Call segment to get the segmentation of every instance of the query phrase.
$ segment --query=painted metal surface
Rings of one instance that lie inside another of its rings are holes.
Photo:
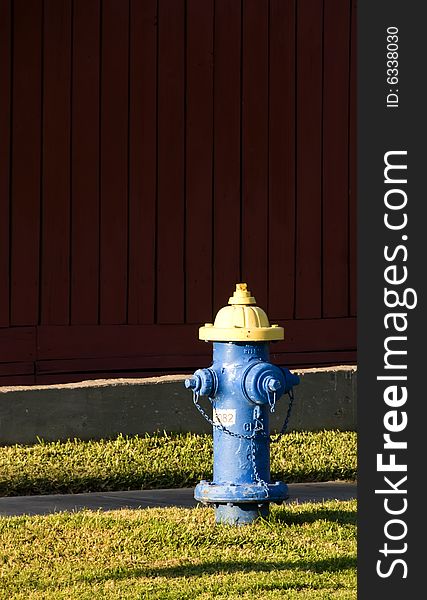
[[[214,342],[213,363],[210,368],[196,371],[191,379],[186,380],[186,386],[196,394],[208,395],[211,400],[213,413],[214,459],[213,482],[202,481],[195,489],[195,499],[216,505],[216,521],[239,524],[252,521],[257,517],[260,509],[263,516],[269,512],[264,505],[272,501],[281,502],[287,497],[287,487],[283,482],[270,482],[270,456],[269,415],[282,395],[299,382],[299,378],[288,371],[273,365],[269,362],[268,342]]]
[[[269,341],[261,341],[257,329],[261,332],[270,330],[268,316],[262,311],[265,318],[245,329],[239,319],[235,319],[235,309],[255,305],[255,299],[247,289],[246,284],[237,284],[235,293],[229,300],[229,306],[221,309],[219,315],[226,313],[228,317],[219,320],[220,327],[216,329],[217,317],[212,328],[201,327],[199,335],[202,339],[213,330],[224,334],[224,341],[215,341],[213,345],[213,363],[211,367],[197,370],[191,378],[186,379],[185,386],[192,390],[195,405],[213,426],[214,463],[212,482],[201,481],[195,489],[195,498],[199,501],[215,505],[217,522],[239,525],[252,522],[260,515],[267,516],[269,502],[282,502],[287,496],[287,486],[282,482],[270,482],[270,433],[269,414],[275,410],[277,401],[286,393],[290,393],[299,382],[299,377],[288,370],[269,363]],[[199,407],[198,400],[200,395],[208,396],[212,406],[213,420]],[[233,332],[243,329],[249,333],[244,343]],[[283,330],[277,334],[283,339]]]
[[[277,324],[271,325],[265,312],[258,306],[256,306],[256,299],[247,288],[247,283],[238,283],[233,294],[229,299],[228,305],[220,309],[216,315],[214,323],[207,323],[199,329],[199,339],[206,341],[265,341],[267,340],[272,341],[283,340],[284,334],[284,329]]]

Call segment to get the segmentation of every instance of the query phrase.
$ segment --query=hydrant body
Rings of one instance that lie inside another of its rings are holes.
[[[213,340],[213,363],[210,368],[197,370],[191,378],[186,380],[186,387],[193,390],[194,402],[205,417],[212,423],[214,440],[213,482],[201,481],[195,489],[195,498],[201,502],[215,505],[217,522],[233,524],[250,523],[260,516],[268,515],[270,502],[281,502],[289,495],[286,483],[270,481],[270,452],[269,415],[275,408],[276,402],[285,393],[291,393],[293,386],[300,382],[297,376],[269,362],[269,340],[283,338],[283,329],[270,326],[264,312],[256,306],[248,307],[255,302],[231,303],[232,297],[229,302],[233,305],[232,324],[237,319],[238,325],[242,306],[247,312],[250,307],[259,316],[259,310],[265,317],[260,326],[251,328],[250,315],[246,314],[246,329],[230,332],[230,328],[219,327],[224,323],[224,314],[218,313],[214,326],[208,324],[200,330],[200,338],[243,337],[237,340]],[[212,420],[200,407],[198,398],[202,395],[208,396],[212,405]],[[246,284],[238,284],[234,297],[244,301],[246,297],[254,300],[246,290]],[[230,310],[225,321],[229,326]],[[246,294],[242,299],[240,291]]]

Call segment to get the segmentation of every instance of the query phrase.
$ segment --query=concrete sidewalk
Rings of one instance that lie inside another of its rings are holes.
[[[195,507],[197,503],[193,497],[194,488],[185,488],[181,489],[143,490],[110,492],[57,495],[21,496],[0,498],[0,516],[33,515],[40,515],[66,511],[76,511],[85,509],[106,511],[127,508],[165,507],[169,506],[186,507]],[[356,483],[340,482],[323,482],[319,483],[289,484],[289,497],[287,502],[319,502],[332,499],[345,500],[356,498],[357,490]]]

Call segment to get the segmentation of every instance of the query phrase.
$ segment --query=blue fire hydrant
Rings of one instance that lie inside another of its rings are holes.
[[[287,370],[269,363],[269,342],[285,338],[283,328],[276,325],[270,325],[267,315],[256,303],[245,283],[239,283],[227,306],[217,313],[214,324],[208,323],[199,329],[199,339],[213,342],[213,363],[211,367],[195,371],[192,377],[185,380],[185,386],[193,391],[193,399],[196,406],[213,427],[214,443],[214,459],[213,482],[202,481],[197,485],[194,495],[197,501],[215,506],[216,522],[238,525],[252,522],[260,516],[268,516],[270,502],[283,502],[288,496],[288,486],[282,482],[270,483],[270,452],[269,413],[274,411],[276,403],[283,394],[288,393],[293,399],[292,388],[299,383],[299,377]],[[212,405],[212,420],[199,404],[200,395],[207,395]],[[289,408],[282,433],[286,427],[290,412]]]

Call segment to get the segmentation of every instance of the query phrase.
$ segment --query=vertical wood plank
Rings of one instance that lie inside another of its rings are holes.
[[[42,209],[41,268],[41,304],[40,311],[42,324],[68,324],[69,320],[70,202],[70,153],[71,47],[71,0],[60,2],[56,0],[44,0],[44,45],[43,112]]]
[[[349,186],[348,169],[348,155],[349,133],[348,128],[349,108],[349,48],[350,26],[350,0],[324,0],[324,72],[323,95],[323,279],[323,317],[347,316],[348,312],[348,193]]]
[[[11,107],[11,30],[12,26],[11,17],[11,7],[10,0],[0,0],[0,283],[0,327],[5,327],[9,325],[9,256],[10,194],[10,129]]]
[[[351,0],[351,21],[350,44],[350,98],[349,102],[350,118],[349,124],[350,128],[349,135],[349,276],[349,316],[356,316],[357,312],[357,45],[357,4],[356,0]]]
[[[214,4],[213,0],[188,0],[187,9],[187,108],[186,131],[186,267],[186,322],[194,323],[207,321],[212,312],[212,162],[213,124],[213,44]]]
[[[241,0],[215,0],[214,55],[214,198],[213,281],[213,314],[226,303],[240,277],[240,230],[241,226],[240,213],[240,131],[241,109],[240,99],[241,77]]]
[[[295,264],[295,25],[295,0],[270,0],[270,30],[269,93],[269,262],[268,266],[269,286],[268,315],[272,320],[293,318],[294,310]]]
[[[155,308],[155,249],[156,229],[155,224],[156,206],[157,142],[156,138],[157,98],[157,0],[142,2],[138,0],[131,0],[130,9],[130,103],[129,152],[129,257],[128,324],[153,323]]]
[[[322,217],[322,60],[323,4],[322,0],[306,0],[297,4],[297,172],[296,176],[297,186],[296,261],[296,295],[295,318],[314,318],[322,316],[322,241],[321,237]]]
[[[42,0],[15,0],[14,4],[13,63],[12,161],[11,182],[12,186],[11,261],[11,325],[37,325],[39,314],[39,269],[41,138],[41,91],[42,69]]]
[[[100,66],[100,0],[73,0],[72,127],[71,243],[71,324],[94,324],[98,323],[99,239],[99,88]]]
[[[157,323],[181,323],[184,319],[184,151],[184,111],[185,89],[184,75],[185,55],[185,0],[159,0],[158,33],[159,38],[158,59],[158,168],[157,247]]]
[[[129,2],[120,0],[103,0],[102,7],[101,108],[100,158],[100,324],[114,324],[127,323],[127,271],[128,249],[128,86],[129,64]]]
[[[267,0],[246,0],[243,5],[243,40],[242,133],[242,277],[255,296],[258,304],[263,307],[268,306],[268,131],[268,26],[269,20]]]

